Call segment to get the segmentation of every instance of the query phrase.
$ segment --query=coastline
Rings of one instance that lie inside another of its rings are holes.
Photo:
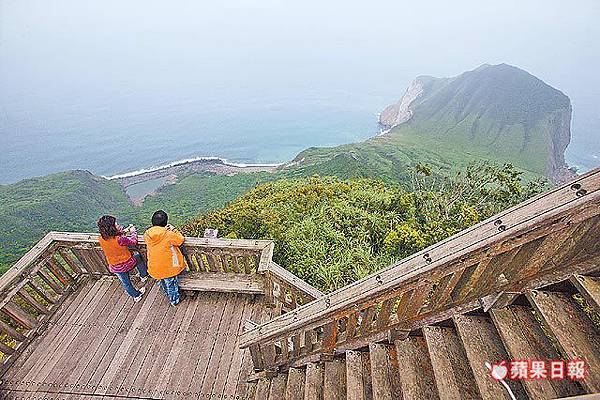
[[[100,176],[108,180],[121,180],[155,172],[163,171],[178,167],[190,166],[201,163],[214,163],[236,169],[248,169],[263,168],[268,169],[277,168],[285,163],[267,163],[263,164],[257,163],[253,164],[245,163],[233,163],[224,158],[213,156],[209,157],[198,157],[174,161],[170,163],[137,170],[110,176]]]
[[[133,204],[137,205],[141,204],[146,196],[151,195],[161,188],[168,185],[175,184],[181,177],[200,172],[210,172],[219,175],[226,175],[230,176],[240,173],[274,172],[284,163],[272,164],[260,164],[234,163],[219,157],[198,157],[196,158],[180,160],[165,164],[110,176],[103,176],[105,179],[117,182],[126,192]]]

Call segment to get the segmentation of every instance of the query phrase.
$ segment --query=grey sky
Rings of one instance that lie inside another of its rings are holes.
[[[204,2],[196,1],[112,1],[56,0],[50,1],[0,0],[0,116],[10,114],[15,103],[24,103],[41,112],[59,112],[46,104],[55,96],[68,96],[86,103],[86,97],[113,96],[116,106],[127,107],[129,92],[151,88],[169,96],[180,90],[196,90],[219,101],[240,92],[267,91],[285,93],[299,87],[320,90],[345,88],[380,94],[394,101],[416,75],[452,76],[481,64],[506,62],[523,68],[569,95],[574,105],[574,149],[600,151],[600,76],[600,2],[596,0],[565,1],[396,1],[285,1],[263,0]]]

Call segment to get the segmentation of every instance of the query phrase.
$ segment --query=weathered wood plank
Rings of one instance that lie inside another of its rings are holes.
[[[295,290],[308,296],[312,299],[320,298],[325,294],[307,283],[276,263],[271,261],[265,269],[272,273],[280,279],[289,284]]]
[[[184,307],[179,307],[185,311],[181,323],[177,326],[177,330],[173,338],[173,345],[164,361],[162,370],[155,384],[154,391],[158,396],[165,396],[169,389],[168,384],[172,374],[179,375],[183,372],[179,370],[179,367],[176,362],[180,354],[183,350],[183,346],[186,334],[190,327],[198,306],[198,302],[190,299]]]
[[[33,291],[37,293],[37,295],[41,297],[41,298],[52,306],[52,304],[56,303],[57,299],[56,297],[52,295],[36,282],[35,283],[35,278],[32,278],[27,284]]]
[[[589,306],[594,308],[599,315],[600,313],[600,278],[592,276],[588,276],[576,274],[570,278],[570,280],[589,305]]]
[[[225,308],[226,295],[214,292],[215,293],[200,293],[199,296],[203,297],[208,296],[208,303],[205,310],[203,308],[201,314],[196,314],[197,318],[196,337],[188,359],[182,369],[182,376],[178,385],[182,388],[182,393],[186,396],[197,396],[200,394],[197,387],[191,388],[193,381],[201,381],[204,372],[199,373],[198,368],[204,369],[206,364],[199,364],[202,357],[209,357],[216,335],[215,329],[218,327],[222,318]]]
[[[67,326],[67,329],[60,335],[60,339],[54,342],[55,350],[51,357],[46,358],[43,366],[35,375],[35,379],[45,383],[47,379],[57,367],[60,363],[64,354],[72,344],[78,333],[82,330],[89,318],[94,318],[96,307],[100,304],[105,292],[110,288],[110,281],[100,281],[100,286],[97,290],[91,297],[89,302],[77,317],[73,326]]]
[[[424,338],[411,336],[404,340],[396,340],[395,345],[397,354],[398,362],[402,369],[399,375],[402,389],[402,395],[404,400],[417,399],[438,399],[437,390],[432,366],[430,361],[426,343]]]
[[[43,282],[51,288],[55,293],[59,295],[63,293],[64,289],[55,282],[54,279],[49,276],[45,271],[40,269],[37,274]]]
[[[346,367],[344,359],[336,358],[332,361],[326,361],[324,364],[324,381],[323,394],[324,400],[342,400],[346,399]]]
[[[304,400],[323,400],[323,392],[324,374],[323,365],[320,363],[309,363],[306,367],[305,392],[304,396]]]
[[[139,311],[145,303],[145,301],[135,303],[126,293],[122,299],[126,299],[122,310],[114,324],[115,328],[103,341],[101,346],[96,353],[99,357],[88,364],[89,371],[82,375],[82,385],[95,389],[106,390],[106,386],[101,386],[100,384],[106,372],[109,368],[115,356],[134,321],[138,315]],[[145,296],[152,294],[152,292],[159,289],[156,284]]]
[[[288,376],[284,398],[286,400],[300,400],[304,399],[305,385],[305,370],[297,368],[290,368],[288,371]]]
[[[459,337],[454,329],[449,327],[429,326],[425,326],[423,332],[427,345],[439,398],[442,400],[481,399],[476,385],[473,384],[474,378]]]
[[[180,288],[184,290],[203,291],[212,291],[230,293],[261,294],[265,293],[263,282],[259,277],[245,274],[225,273],[188,273],[181,276],[180,281]]]
[[[522,306],[512,306],[502,309],[492,309],[490,313],[500,336],[512,360],[557,360],[560,356],[544,333],[531,310]],[[530,399],[545,399],[563,397],[581,394],[573,383],[567,380],[537,379],[523,380],[523,385]]]
[[[49,310],[42,304],[41,304],[23,288],[19,290],[18,295],[28,304],[32,307],[38,312],[42,314],[48,314]]]
[[[222,351],[222,344],[217,346],[217,343],[222,343],[224,339],[218,334],[222,326],[226,325],[236,305],[235,299],[236,295],[228,293],[219,294],[219,308],[215,314],[210,328],[205,339],[202,343],[202,351],[195,369],[194,377],[191,383],[190,390],[193,394],[201,395],[203,394],[208,395],[212,386],[213,382],[210,377],[212,372],[208,370],[217,356],[216,352]]]
[[[107,291],[104,297],[103,302],[100,306],[102,310],[88,330],[81,331],[83,339],[78,342],[76,346],[69,347],[68,351],[71,356],[66,359],[72,358],[76,360],[75,366],[69,363],[65,363],[62,370],[57,373],[53,372],[63,382],[69,384],[71,388],[78,388],[80,375],[86,368],[95,355],[97,347],[102,341],[108,333],[115,319],[122,307],[120,301],[123,290],[118,282],[111,282],[111,286]]]
[[[78,264],[76,260],[69,251],[65,248],[60,248],[57,250],[61,257],[69,266],[76,275],[80,275],[83,272]]]
[[[16,322],[22,326],[27,329],[32,329],[36,327],[39,321],[33,316],[29,314],[17,305],[11,301],[8,301],[3,307],[0,311],[6,315],[10,317]]]
[[[270,380],[271,381],[268,399],[271,400],[282,400],[284,397],[286,384],[287,376],[286,374],[278,374]]]
[[[366,373],[363,369],[362,357],[360,352],[350,350],[345,353],[346,355],[346,396],[347,400],[364,400],[367,398],[363,375]]]
[[[214,379],[214,382],[210,392],[218,397],[223,397],[229,370],[232,365],[232,359],[235,352],[240,351],[236,346],[237,336],[242,330],[244,320],[243,319],[244,311],[252,297],[245,295],[236,295],[236,302],[237,304],[229,318],[229,322],[222,334],[225,340],[222,345],[222,350],[219,359],[215,359],[214,367],[212,367],[217,373]],[[281,397],[283,397],[283,390],[281,390]],[[285,388],[285,377],[283,383]],[[271,386],[273,389],[273,382]]]
[[[256,392],[254,398],[256,400],[268,400],[270,386],[271,380],[267,378],[261,378],[258,382],[256,388]]]
[[[508,355],[502,345],[501,340],[490,319],[486,317],[461,315],[454,317],[454,322],[462,342],[477,385],[481,396],[485,399],[510,399],[509,395],[502,385],[491,378],[489,371],[486,366],[486,363],[493,364],[500,361],[508,360]],[[516,398],[527,398],[520,381],[507,380],[506,382],[510,387]]]
[[[73,336],[72,340],[63,347],[59,348],[60,356],[53,368],[43,380],[50,387],[61,387],[69,389],[75,388],[76,382],[75,378],[71,380],[70,373],[74,370],[81,368],[85,365],[87,359],[93,355],[88,353],[89,344],[98,337],[92,336],[94,329],[99,325],[104,325],[106,322],[106,318],[111,310],[111,301],[115,296],[114,295],[117,290],[122,290],[116,281],[113,282],[107,281],[107,288],[100,288],[94,296],[94,300],[101,299],[96,303],[90,302],[86,308],[93,308],[93,310],[87,317],[75,321],[71,326],[71,330],[79,330]]]
[[[234,346],[232,350],[233,356],[230,365],[229,371],[226,380],[223,393],[223,398],[231,398],[235,397],[236,389],[242,375],[249,372],[251,368],[249,365],[244,365],[244,353],[248,352],[245,350],[239,349],[238,337],[244,331],[244,327],[247,320],[251,319],[255,308],[259,302],[255,301],[255,298],[248,297],[245,306],[235,338]]]
[[[143,386],[143,393],[149,397],[162,397],[158,387],[159,380],[164,371],[164,363],[175,345],[175,340],[164,340],[164,335],[158,334],[154,339],[155,342],[160,341],[158,352],[150,355],[147,359],[151,360],[152,366]],[[177,334],[178,328],[182,323],[184,318],[185,318],[188,307],[184,306],[180,307],[179,306],[175,307],[171,306],[176,309],[170,325],[166,325],[165,330],[167,337],[173,337]],[[161,300],[165,301],[166,297]]]
[[[83,390],[95,390],[97,383],[102,377],[93,378],[99,366],[102,366],[102,370],[106,370],[108,366],[106,354],[110,351],[110,346],[114,341],[118,330],[122,329],[122,325],[134,303],[128,300],[128,296],[123,290],[119,290],[115,287],[113,294],[114,298],[114,304],[104,324],[98,328],[96,337],[86,351],[88,355],[86,360],[77,368],[74,368],[70,373],[67,379]],[[118,282],[113,282],[112,285],[117,286]]]
[[[565,293],[532,291],[527,293],[527,297],[541,317],[549,332],[556,340],[559,348],[567,359],[579,358],[585,360],[589,366],[600,366],[600,336],[597,329],[591,320]],[[580,383],[590,392],[600,392],[600,372],[595,368],[590,368],[588,378]]]
[[[16,340],[22,342],[26,340],[26,336],[24,335],[8,324],[1,320],[0,321],[0,331]]]
[[[394,399],[393,395],[393,391],[391,380],[398,378],[390,376],[390,369],[389,365],[390,361],[388,351],[386,345],[373,343],[369,345],[369,353],[371,369],[372,388],[373,400],[390,400]]]
[[[10,369],[8,369],[3,377],[3,381],[19,382],[23,380],[25,375],[34,367],[38,359],[45,353],[42,349],[52,349],[52,343],[58,330],[64,324],[70,319],[75,311],[80,307],[82,302],[92,287],[92,283],[88,280],[76,294],[67,297],[65,302],[58,308],[52,318],[44,335],[34,338],[32,342],[15,362]]]
[[[98,281],[93,283],[93,285],[86,285],[74,303],[74,307],[70,307],[70,311],[63,323],[41,337],[41,343],[37,344],[35,353],[28,358],[26,365],[29,368],[22,368],[27,370],[21,381],[30,381],[38,376],[44,367],[58,358],[57,350],[72,326],[80,317],[85,311],[87,306],[93,298],[97,291],[101,288],[102,284]],[[43,362],[38,361],[43,360]]]

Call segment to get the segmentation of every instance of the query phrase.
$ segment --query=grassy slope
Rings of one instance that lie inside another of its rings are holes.
[[[181,179],[177,184],[167,186],[158,191],[156,195],[147,197],[141,207],[137,208],[126,217],[127,220],[143,228],[149,225],[150,218],[153,212],[159,209],[163,209],[169,214],[171,223],[175,225],[183,224],[196,215],[223,207],[234,200],[241,194],[254,187],[257,183],[266,181],[271,178],[271,174],[264,173],[250,174],[239,174],[232,176],[217,175],[205,173],[206,174],[194,174]]]
[[[127,197],[119,185],[84,171],[70,171],[22,181],[16,184],[0,186],[0,213],[3,217],[3,222],[0,226],[0,271],[4,272],[9,266],[50,230],[88,231],[95,230],[95,222],[100,214],[111,213],[118,215],[131,212]]]
[[[558,116],[570,116],[571,107],[569,98],[561,92],[521,69],[505,64],[499,65],[484,65],[472,71],[466,72],[454,78],[426,78],[424,94],[410,107],[414,110],[412,119],[401,128],[410,128],[410,134],[417,134],[432,139],[456,149],[466,149],[483,157],[503,162],[510,162],[526,170],[539,174],[546,174],[550,153],[548,131]]]
[[[95,223],[100,215],[109,214],[117,216],[119,223],[124,225],[133,223],[143,229],[150,225],[150,219],[153,212],[158,209],[163,209],[170,214],[172,223],[178,225],[199,214],[223,207],[260,182],[272,179],[271,174],[240,174],[233,176],[218,176],[210,174],[197,174],[186,177],[175,185],[165,187],[154,196],[148,197],[141,208],[131,208],[126,195],[119,185],[85,171],[71,171],[38,178],[29,179],[15,184],[0,186],[0,212],[5,221],[0,227],[0,275],[49,231],[97,231]]]
[[[502,170],[483,166],[453,178],[444,189],[407,191],[380,181],[363,179],[343,180],[331,177],[320,178],[282,179],[257,186],[229,205],[216,211],[199,215],[182,228],[187,235],[201,235],[206,227],[218,228],[221,236],[260,239],[273,239],[275,243],[274,259],[302,278],[326,291],[334,290],[388,265],[393,261],[414,253],[536,193],[540,187],[527,188],[521,185],[518,174],[509,169]]]

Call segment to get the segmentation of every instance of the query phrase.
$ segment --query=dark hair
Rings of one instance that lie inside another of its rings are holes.
[[[158,210],[153,214],[152,219],[152,225],[155,226],[159,226],[164,227],[167,225],[168,221],[168,215],[162,210]]]
[[[106,240],[117,236],[119,232],[116,226],[116,218],[112,216],[108,215],[104,215],[99,219],[97,223],[101,237]]]

